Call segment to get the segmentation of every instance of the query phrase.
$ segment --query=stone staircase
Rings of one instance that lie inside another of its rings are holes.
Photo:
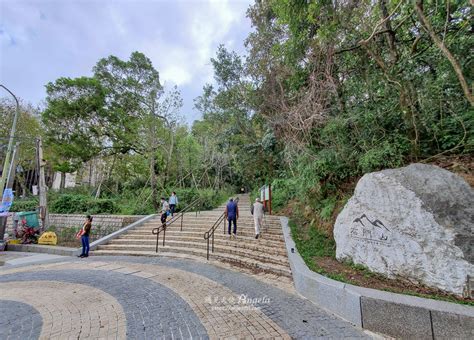
[[[234,241],[225,233],[223,223],[215,230],[214,253],[210,253],[210,260],[216,260],[252,270],[274,274],[291,278],[291,274],[279,217],[275,216],[266,216],[261,236],[257,241],[255,235],[253,217],[250,213],[249,195],[239,195],[239,219],[237,223],[237,237]],[[161,223],[158,216],[153,219],[113,240],[108,244],[99,246],[93,253],[97,255],[173,256],[198,258],[205,261],[207,252],[207,242],[204,238],[204,233],[209,230],[225,209],[225,204],[214,210],[200,212],[197,216],[193,213],[185,213],[183,223],[183,230],[180,232],[180,220],[176,221],[167,228],[165,246],[162,245],[162,237],[160,233],[160,242],[157,253],[155,252],[156,242],[156,236],[152,234],[152,229],[159,227]]]

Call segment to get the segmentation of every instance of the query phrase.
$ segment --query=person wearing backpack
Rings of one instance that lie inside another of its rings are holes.
[[[162,208],[161,213],[161,222],[164,226],[165,225],[170,208],[169,204],[165,199],[164,197],[161,197]]]

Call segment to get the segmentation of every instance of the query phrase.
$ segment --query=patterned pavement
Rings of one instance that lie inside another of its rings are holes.
[[[202,262],[184,259],[135,257],[102,257],[96,256],[85,259],[65,258],[51,263],[14,267],[0,267],[0,339],[63,339],[67,338],[84,339],[97,338],[116,339],[236,339],[245,338],[314,339],[369,338],[367,334],[349,323],[326,312],[307,300],[299,296],[289,287],[282,289],[257,277]]]

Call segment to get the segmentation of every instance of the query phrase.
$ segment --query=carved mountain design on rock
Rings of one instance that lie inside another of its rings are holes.
[[[357,224],[351,228],[351,236],[359,238],[364,238],[370,240],[387,241],[390,230],[378,219],[372,220],[367,217],[365,213],[352,221]]]

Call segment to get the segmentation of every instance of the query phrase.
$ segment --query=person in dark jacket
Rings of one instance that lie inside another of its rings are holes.
[[[78,256],[82,258],[88,257],[89,249],[89,237],[92,225],[92,218],[90,215],[86,215],[86,220],[83,226],[83,230],[81,238],[82,246],[82,251],[81,255]]]
[[[225,210],[225,217],[227,218],[228,222],[228,234],[232,236],[230,237],[236,238],[237,222],[239,216],[239,212],[237,203],[232,199],[234,198],[230,198]],[[231,225],[233,222],[234,228],[233,227],[233,232],[231,235]]]

